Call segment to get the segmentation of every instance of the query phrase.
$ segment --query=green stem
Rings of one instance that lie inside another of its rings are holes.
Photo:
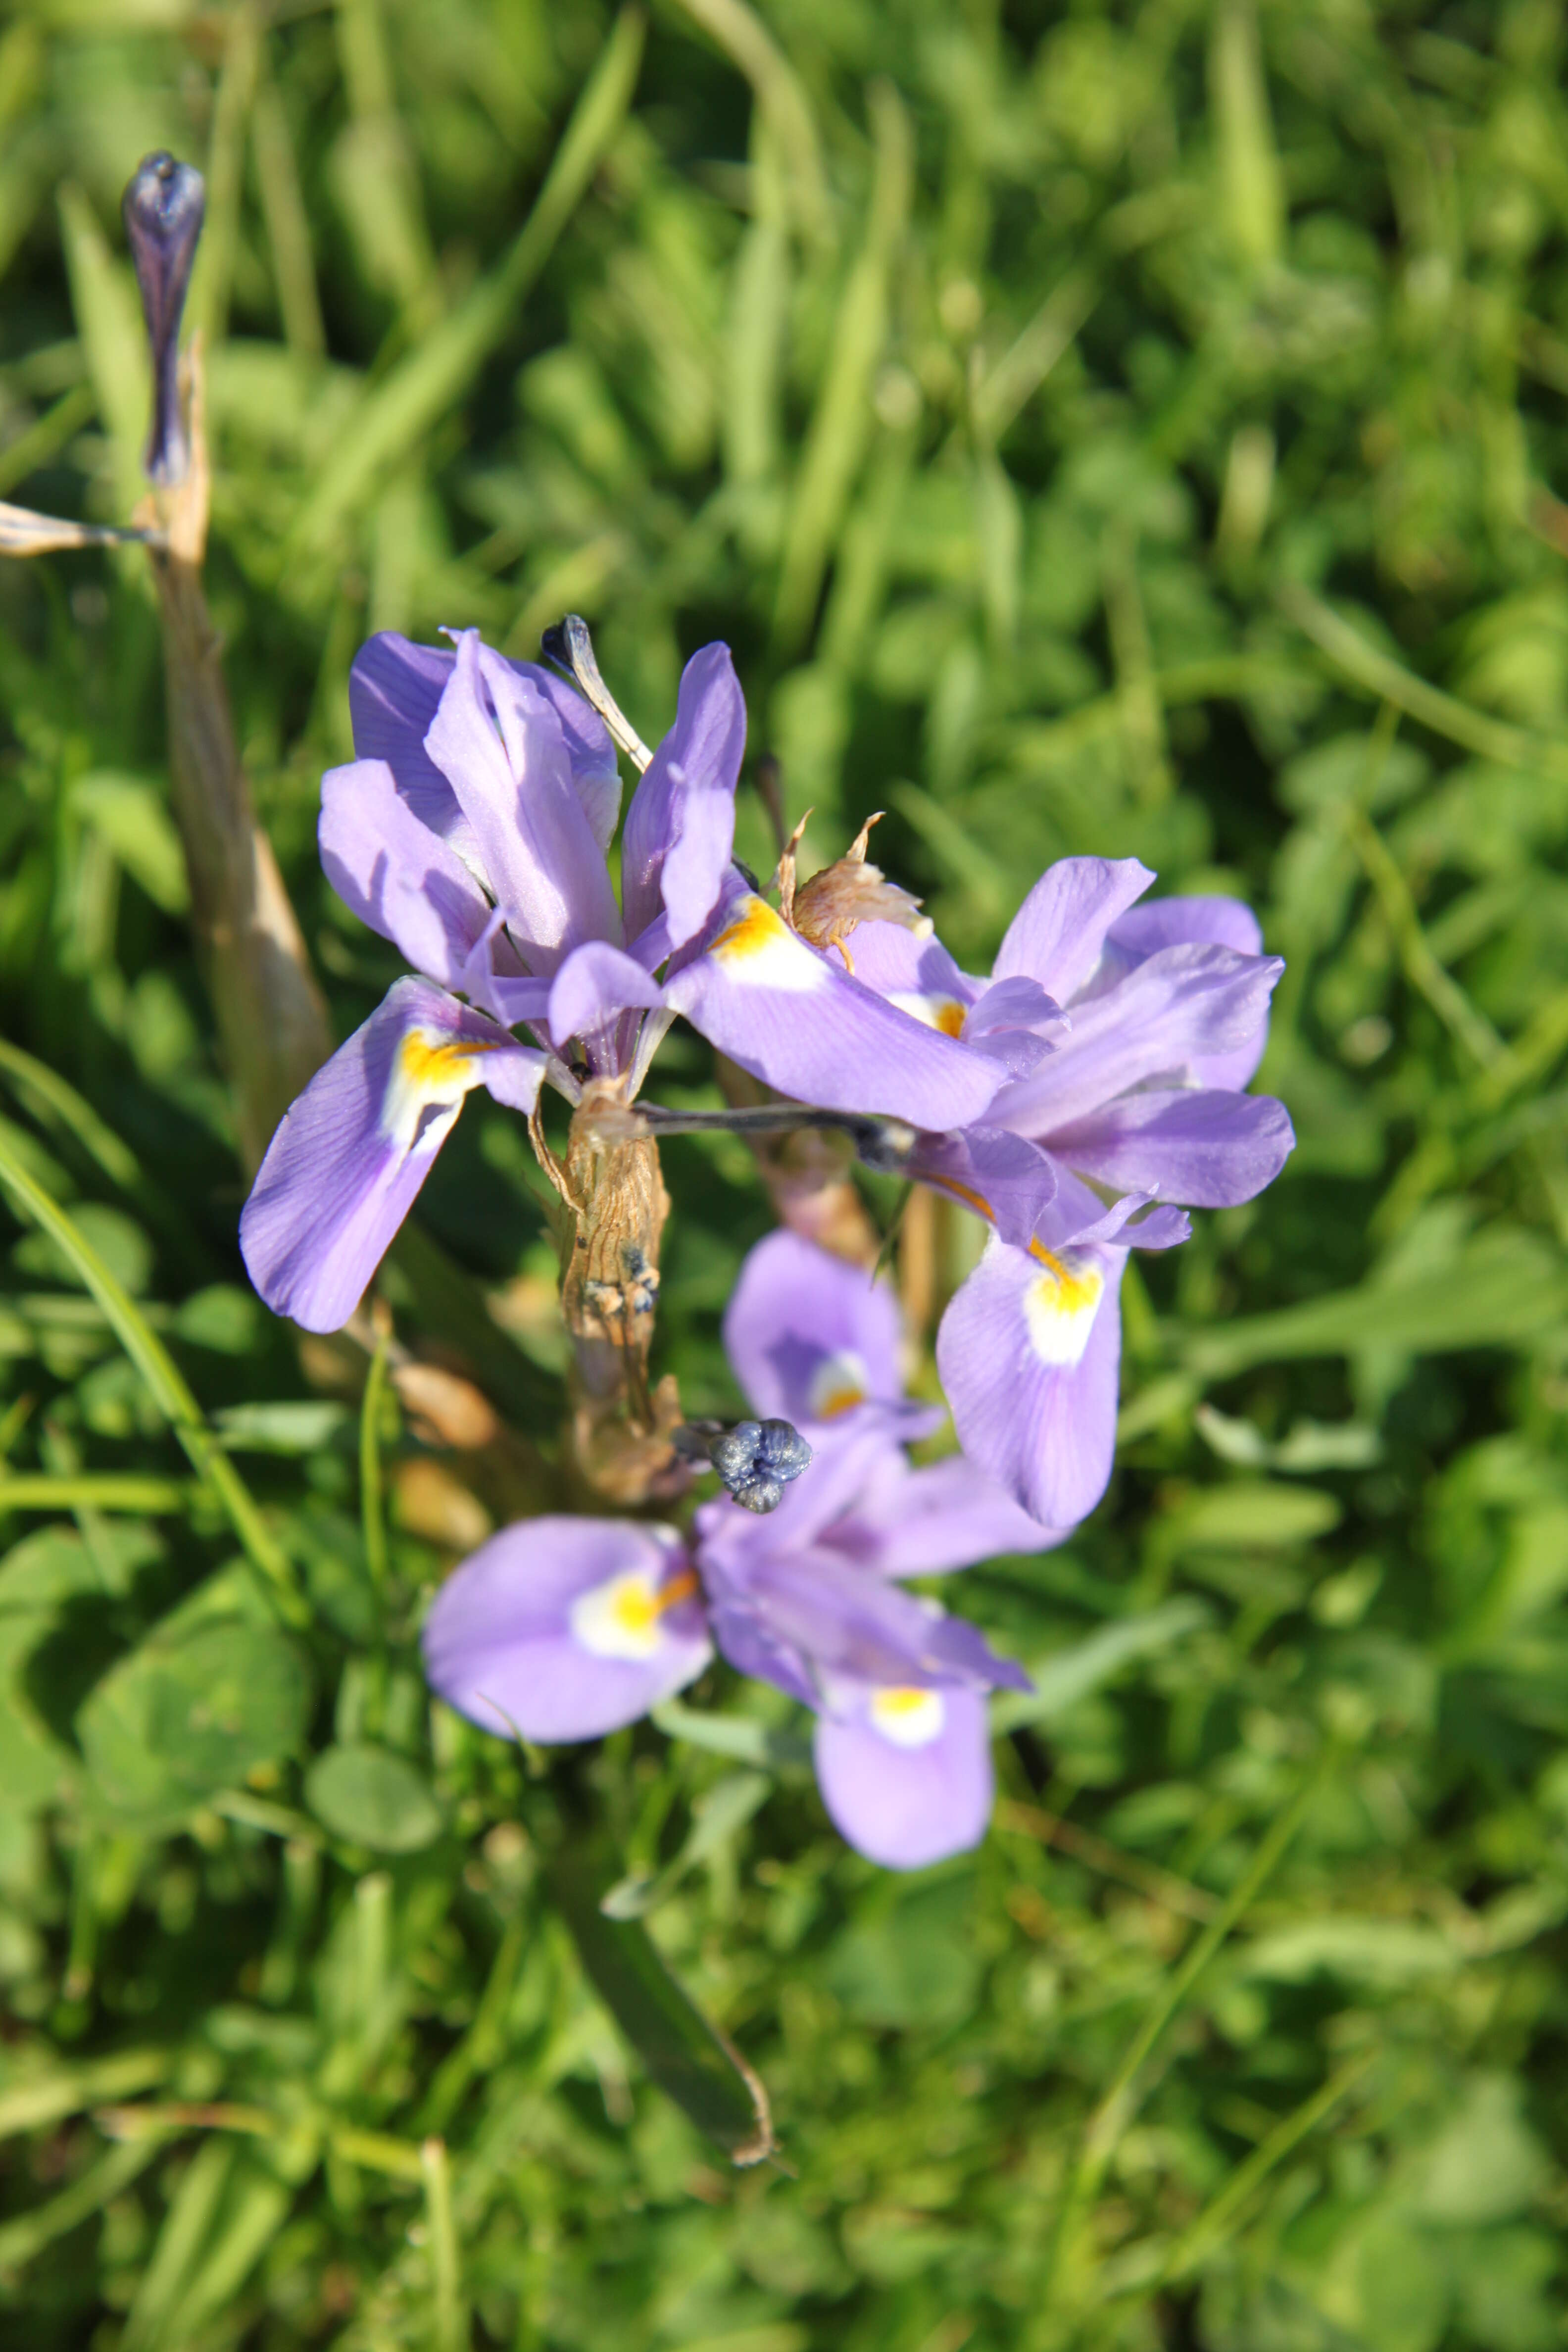
[[[388,1333],[384,1330],[379,1336],[363,1391],[360,1430],[360,1464],[363,1540],[366,1567],[373,1592],[375,1617],[374,1658],[367,1706],[367,1727],[374,1736],[380,1736],[384,1719],[389,1675],[385,1614],[385,1597],[388,1566],[380,1441],[380,1421],[386,1383]]]
[[[363,1395],[359,1448],[363,1547],[367,1570],[377,1597],[378,1612],[384,1594],[388,1562],[383,1501],[383,1483],[378,1425],[385,1390],[388,1338],[384,1332],[378,1338]]]
[[[446,2144],[434,2136],[421,2144],[420,2158],[426,2193],[426,2219],[430,2256],[435,2323],[432,2339],[437,2352],[461,2352],[468,2338],[461,2301],[459,2252],[453,2211],[451,2174]]]

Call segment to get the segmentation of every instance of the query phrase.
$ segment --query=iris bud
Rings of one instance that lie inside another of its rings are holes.
[[[180,323],[205,214],[205,185],[200,173],[163,150],[145,156],[127,185],[122,201],[122,215],[142,302],[153,364],[153,399],[152,425],[143,463],[148,478],[160,488],[173,488],[184,479],[189,464],[189,451],[178,395],[178,348]]]
[[[784,1486],[801,1475],[812,1460],[812,1448],[788,1421],[773,1418],[763,1422],[742,1421],[708,1444],[709,1458],[737,1503],[760,1515],[773,1511],[782,1499]]]

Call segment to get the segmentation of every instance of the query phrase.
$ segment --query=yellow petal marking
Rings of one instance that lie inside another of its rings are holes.
[[[479,1080],[475,1064],[479,1055],[507,1042],[454,1038],[421,1027],[407,1032],[397,1049],[382,1115],[382,1130],[405,1150],[411,1148],[419,1135],[424,1113],[434,1106],[455,1106]],[[447,1118],[439,1130],[444,1133],[451,1119]]]
[[[873,1725],[882,1737],[900,1747],[910,1749],[926,1746],[940,1736],[945,1721],[945,1704],[940,1692],[927,1688],[895,1686],[878,1690],[871,1699],[868,1711]]]
[[[749,893],[740,903],[736,915],[714,941],[710,951],[714,961],[744,982],[795,993],[807,993],[829,982],[828,966],[785,925],[778,914],[759,897]]]
[[[851,1350],[841,1350],[824,1359],[813,1375],[808,1392],[808,1402],[812,1417],[823,1421],[833,1419],[865,1401],[869,1392],[869,1374],[861,1358]]]
[[[630,1569],[579,1595],[570,1612],[571,1632],[581,1646],[595,1655],[637,1662],[657,1655],[664,1638],[660,1621],[670,1609],[697,1592],[700,1587],[695,1573],[688,1568],[661,1582],[659,1570]]]
[[[466,1089],[474,1083],[468,1067],[476,1055],[495,1049],[489,1042],[433,1039],[428,1032],[412,1029],[404,1039],[399,1055],[401,1077],[424,1098],[437,1098],[459,1088]]]
[[[1023,1299],[1030,1345],[1040,1362],[1065,1367],[1078,1362],[1083,1355],[1104,1287],[1104,1277],[1093,1262],[1070,1252],[1058,1255],[1033,1240],[1028,1251],[1046,1271],[1030,1285]]]
[[[968,1008],[961,1002],[945,995],[911,992],[898,992],[890,994],[889,1001],[923,1024],[956,1040],[961,1036]]]

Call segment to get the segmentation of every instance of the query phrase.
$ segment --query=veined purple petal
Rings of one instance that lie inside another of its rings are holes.
[[[1069,1165],[1098,1182],[1198,1207],[1226,1207],[1250,1200],[1278,1175],[1295,1141],[1292,1126],[1283,1105],[1273,1098],[1208,1089],[1135,1092],[1052,1134],[1052,1151]]]
[[[996,980],[1019,974],[1034,980],[1060,1003],[1066,1003],[1093,973],[1110,928],[1156,877],[1135,858],[1118,861],[1074,856],[1057,862],[1032,889],[1005,934],[994,968]]]
[[[993,1651],[979,1630],[820,1545],[814,1550],[778,1552],[754,1561],[741,1591],[782,1649],[795,1655],[815,1681],[839,1673],[900,1685],[950,1681],[979,1687],[1032,1687],[1022,1669]],[[705,1548],[700,1555],[712,1602],[715,1636],[725,1647],[724,1578],[713,1574]]]
[[[394,633],[381,633],[363,646],[351,669],[349,691],[356,751],[362,759],[384,758],[392,765],[401,793],[423,821],[476,863],[479,849],[447,779],[429,756],[424,742],[455,665],[456,656],[447,648],[421,646]],[[596,713],[574,688],[545,667],[513,662],[507,666],[538,690],[560,720],[574,786],[600,849],[607,851],[619,807],[620,782],[613,742]]]
[[[783,1227],[768,1235],[748,1254],[725,1311],[722,1338],[732,1366],[753,1412],[808,1425],[831,1422],[866,1402],[901,1403],[901,1318],[891,1286]]]
[[[904,1164],[906,1173],[953,1198],[987,1221],[1007,1241],[1025,1248],[1038,1232],[1058,1191],[1058,1175],[1050,1158],[1038,1146],[1003,1129],[982,1125],[963,1128],[943,1135],[922,1135]]]
[[[328,771],[322,780],[319,839],[323,869],[341,899],[367,926],[395,943],[414,968],[450,988],[468,989],[469,959],[491,923],[490,904],[456,850],[416,815],[408,799],[398,793],[391,766],[383,759],[366,759]]]
[[[787,1097],[825,1108],[886,1114],[933,1130],[966,1125],[983,1116],[1003,1076],[1000,1067],[897,1009],[845,971],[841,961],[807,944],[759,897],[742,886],[727,901],[720,929],[704,951],[667,981],[666,1002],[733,1060]]]
[[[1224,946],[1239,954],[1255,955],[1262,952],[1262,931],[1256,914],[1243,900],[1220,895],[1193,895],[1146,900],[1117,918],[1107,934],[1107,944],[1140,960],[1170,946],[1195,941]]]
[[[545,1516],[508,1527],[459,1566],[438,1591],[422,1634],[426,1670],[432,1685],[449,1705],[488,1731],[545,1742],[585,1740],[631,1722],[694,1679],[712,1653],[684,1542],[673,1528],[626,1522]]]
[[[628,808],[622,845],[622,879],[626,936],[634,940],[663,911],[668,916],[669,950],[679,949],[703,928],[719,899],[730,865],[733,840],[734,795],[745,744],[746,713],[728,647],[717,643],[700,649],[687,664],[680,681],[676,721],[657,749]]]
[[[1064,1540],[1064,1533],[1044,1526],[1024,1509],[992,1478],[962,1454],[913,1469],[902,1454],[889,1455],[867,1482],[851,1515],[833,1528],[831,1545],[879,1574],[898,1578],[952,1571],[1005,1554],[1037,1553]]]
[[[535,1102],[547,1057],[425,981],[407,977],[395,983],[375,1013],[324,1066],[285,1115],[274,1135],[240,1220],[240,1245],[254,1284],[269,1307],[312,1331],[334,1331],[348,1320],[418,1192],[468,1089],[481,1083],[500,1100],[527,1109]]]
[[[1075,1004],[1071,1027],[1032,1076],[1006,1087],[993,1108],[992,1122],[1049,1142],[1057,1128],[1078,1122],[1135,1087],[1181,1070],[1199,1055],[1226,1053],[1250,1040],[1265,1016],[1268,996],[1283,967],[1279,958],[1247,958],[1217,945],[1183,944],[1157,951],[1107,992]]]
[[[389,631],[374,635],[360,649],[350,669],[349,696],[355,750],[361,761],[384,760],[391,767],[399,791],[421,823],[451,843],[467,863],[478,864],[478,845],[447,781],[425,749],[425,739],[452,671],[456,656],[448,650],[417,644]]]
[[[837,1686],[834,1712],[819,1717],[815,1741],[816,1769],[826,1809],[843,1838],[869,1859],[889,1869],[917,1869],[973,1848],[984,1838],[993,1806],[993,1776],[985,1702],[978,1693],[960,1687],[898,1688],[845,1682]]]
[[[1106,1206],[1084,1181],[1059,1166],[1058,1192],[1037,1233],[1030,1253],[1037,1257],[1041,1249],[1058,1253],[1118,1239],[1121,1247],[1166,1248],[1186,1241],[1191,1235],[1191,1220],[1184,1209],[1168,1205],[1152,1206],[1152,1194],[1134,1191]]]
[[[995,1057],[1014,1078],[1027,1076],[1044,1059],[1060,1033],[1071,1026],[1068,1015],[1037,982],[1019,974],[992,982],[974,1002],[966,1017],[960,1035],[969,1048]]]
[[[572,950],[551,982],[548,1020],[551,1034],[559,1051],[574,1037],[590,1037],[611,1025],[621,1013],[629,1009],[652,1009],[663,1004],[663,991],[643,966],[624,950],[601,940],[586,942]]]
[[[1209,942],[1251,956],[1262,952],[1261,929],[1252,910],[1238,899],[1216,896],[1173,897],[1140,905],[1120,919],[1107,937],[1108,958],[1140,961],[1167,946],[1188,941]],[[1268,1011],[1249,1041],[1224,1055],[1196,1057],[1190,1066],[1196,1084],[1205,1088],[1238,1091],[1250,1081],[1261,1059],[1268,1037]]]
[[[1109,1480],[1114,1447],[1120,1350],[1119,1285],[1126,1251],[1100,1245],[1052,1255],[1046,1262],[994,1240],[947,1308],[936,1340],[938,1366],[963,1452],[1044,1525],[1069,1530],[1095,1507]]]
[[[478,845],[482,874],[531,971],[549,977],[571,948],[587,939],[620,940],[620,920],[604,856],[573,784],[563,730],[554,709],[534,684],[481,645],[477,630],[459,638],[455,664],[426,739],[426,749],[447,780]]]
[[[1026,1076],[1044,1057],[1049,1038],[1068,1024],[1060,1006],[1033,980],[1018,975],[986,984],[963,972],[944,946],[933,937],[919,938],[903,927],[880,921],[859,925],[850,939],[855,976],[900,1009],[977,1052],[996,1058],[1011,1076]]]
[[[882,919],[858,923],[848,941],[855,974],[863,983],[924,1023],[955,1037],[961,1033],[966,1013],[986,985],[963,973],[943,944],[932,935],[920,936],[903,926]]]

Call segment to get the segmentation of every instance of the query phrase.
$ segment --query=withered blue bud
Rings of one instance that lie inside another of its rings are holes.
[[[201,174],[163,150],[145,156],[127,185],[122,201],[122,214],[142,303],[153,364],[153,397],[152,423],[143,467],[154,485],[171,488],[184,478],[190,456],[178,394],[178,348],[180,323],[205,214],[205,184]]]
[[[801,1475],[812,1459],[812,1448],[789,1422],[779,1418],[762,1422],[743,1421],[711,1441],[708,1450],[711,1463],[736,1502],[762,1516],[776,1508],[783,1496],[784,1486]]]

